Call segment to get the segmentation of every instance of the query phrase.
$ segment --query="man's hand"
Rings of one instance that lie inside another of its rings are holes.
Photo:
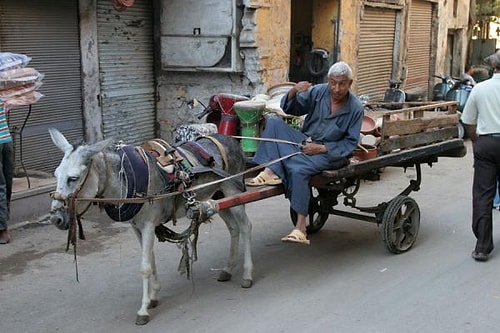
[[[473,143],[477,140],[477,138],[476,127],[478,126],[474,125],[464,124],[466,132],[470,139]]]
[[[308,90],[312,85],[310,82],[306,81],[301,81],[297,83],[296,83],[294,87],[294,89],[298,92],[304,92]]]
[[[288,91],[288,98],[292,98],[293,97],[298,93],[307,91],[312,85],[310,82],[306,81],[301,81],[297,83],[296,82],[295,86]]]
[[[315,143],[311,142],[312,143],[306,143],[306,144],[302,146],[302,152],[307,155],[313,155],[327,152],[326,146],[325,146],[322,144]]]

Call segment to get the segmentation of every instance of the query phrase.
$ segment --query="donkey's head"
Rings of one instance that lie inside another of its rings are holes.
[[[49,133],[53,142],[64,154],[61,162],[55,171],[55,175],[57,183],[55,192],[52,195],[53,200],[51,205],[50,216],[50,221],[61,229],[65,230],[69,227],[68,211],[68,199],[73,195],[79,195],[85,197],[95,197],[98,189],[97,176],[92,177],[90,174],[91,162],[93,156],[101,151],[111,143],[111,139],[104,140],[91,145],[85,145],[75,146],[69,143],[62,133],[53,128],[49,128]]]

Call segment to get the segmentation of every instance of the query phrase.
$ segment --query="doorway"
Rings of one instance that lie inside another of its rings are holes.
[[[339,14],[339,1],[323,0],[291,0],[291,40],[289,77],[290,81],[296,82],[305,80],[314,83],[321,83],[326,81],[326,75],[329,68],[337,59],[338,41],[337,34],[339,23],[338,12]]]
[[[312,1],[292,0],[291,3],[291,44],[290,57],[289,80],[293,82],[297,82],[311,79],[310,78],[306,68],[306,62],[308,58],[308,55],[312,47],[311,33],[312,29]]]

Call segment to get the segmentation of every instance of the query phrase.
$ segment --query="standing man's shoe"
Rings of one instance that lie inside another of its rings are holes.
[[[485,262],[486,261],[489,259],[489,254],[485,254],[487,253],[473,251],[472,254],[472,258],[473,258],[477,261]]]
[[[0,233],[0,244],[6,244],[10,242],[10,236],[8,231],[7,229],[5,230],[1,230]]]

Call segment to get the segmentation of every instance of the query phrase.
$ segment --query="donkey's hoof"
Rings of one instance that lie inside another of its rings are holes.
[[[152,309],[157,307],[159,305],[159,301],[157,300],[150,300],[150,302],[148,306],[148,309]]]
[[[251,288],[253,284],[253,280],[249,279],[243,279],[241,285],[242,288]]]
[[[136,325],[144,325],[148,323],[150,319],[149,315],[137,315],[136,320]]]
[[[217,280],[218,281],[223,282],[228,281],[232,278],[232,274],[229,273],[225,271],[221,271]]]

